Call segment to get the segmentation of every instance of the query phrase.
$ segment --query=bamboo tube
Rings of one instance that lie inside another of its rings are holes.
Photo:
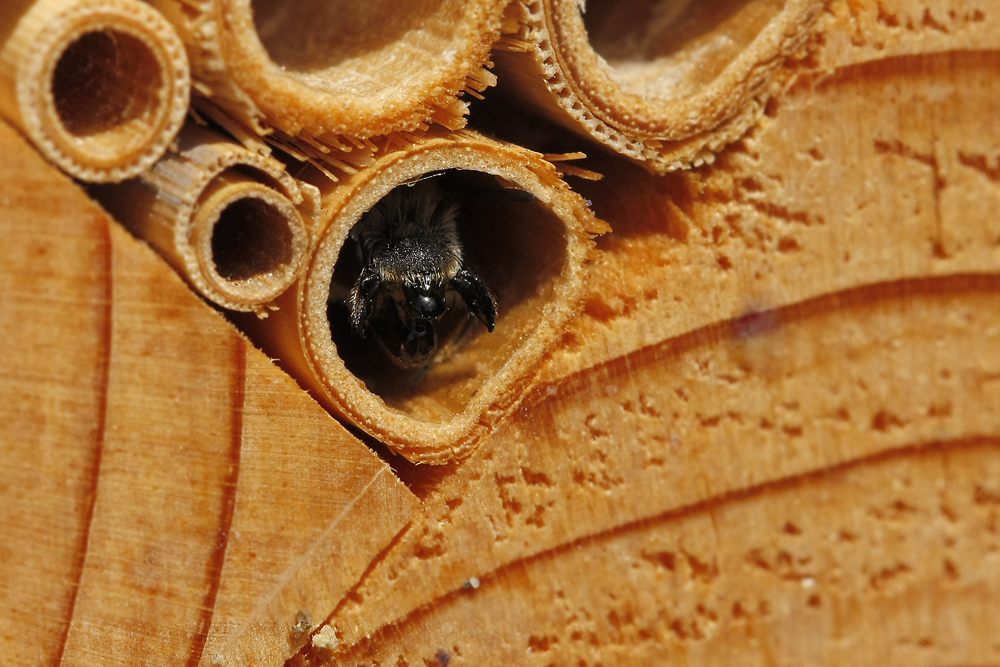
[[[319,193],[311,186],[295,182],[277,160],[254,153],[210,130],[189,123],[178,137],[178,152],[168,152],[150,171],[137,178],[118,185],[92,186],[91,191],[103,205],[135,234],[151,243],[205,298],[225,308],[266,315],[265,307],[299,278],[311,245],[311,228],[318,213]]]
[[[740,137],[765,109],[766,102],[779,84],[783,60],[801,51],[823,3],[812,0],[714,0],[699,3],[664,0],[514,0],[505,14],[505,34],[494,53],[502,94],[563,125],[645,165],[650,170],[662,173],[712,161],[716,151]]]
[[[563,323],[576,311],[585,276],[584,265],[594,251],[591,237],[607,228],[561,180],[556,169],[537,154],[464,131],[425,138],[386,150],[370,167],[356,173],[325,195],[322,228],[317,237],[317,248],[297,289],[286,292],[277,302],[280,308],[266,323],[246,318],[251,337],[334,412],[412,461],[441,464],[471,453],[475,442],[518,403],[542,354],[561,336]],[[461,306],[450,308],[437,331],[441,346],[428,366],[407,370],[395,366],[371,336],[363,339],[350,330],[346,297],[360,270],[347,247],[351,230],[364,214],[396,188],[444,171],[435,185],[460,196],[459,233],[465,261],[495,293],[498,314],[491,334]],[[508,189],[533,195],[531,203],[504,201]]]
[[[198,92],[195,102],[200,111],[223,124],[249,144],[260,144],[258,137],[275,128],[288,137],[309,136],[336,149],[366,153],[374,149],[362,140],[397,131],[417,131],[433,122],[455,130],[465,125],[468,104],[456,96],[467,90],[476,95],[496,82],[487,68],[490,49],[498,38],[501,16],[507,0],[433,0],[354,2],[252,0],[151,0],[175,24],[188,49]]]
[[[151,166],[164,152],[183,124],[189,102],[190,78],[184,46],[172,27],[157,11],[137,0],[5,0],[0,9],[0,113],[22,130],[47,158],[74,177],[93,182],[116,182],[135,176]]]

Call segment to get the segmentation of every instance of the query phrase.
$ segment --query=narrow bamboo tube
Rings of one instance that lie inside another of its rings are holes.
[[[706,2],[652,0],[514,0],[505,14],[504,38],[498,43],[495,59],[502,92],[547,117],[640,162],[653,171],[662,173],[711,161],[716,151],[740,137],[765,109],[766,102],[782,82],[776,80],[785,59],[802,51],[823,3],[813,0],[710,0]]]
[[[198,92],[194,104],[250,144],[274,128],[281,131],[270,140],[304,135],[337,149],[366,154],[374,148],[360,140],[397,131],[417,131],[434,122],[455,130],[465,125],[468,104],[457,96],[467,89],[475,95],[496,82],[487,68],[490,49],[500,35],[499,27],[506,0],[432,0],[351,2],[256,0],[151,0],[175,24],[188,49]]]
[[[266,315],[265,306],[295,282],[302,270],[311,245],[311,231],[318,213],[319,194],[313,186],[296,183],[277,160],[254,153],[208,129],[188,124],[178,137],[178,150],[169,152],[149,171],[137,178],[116,185],[92,186],[91,191],[103,205],[135,234],[151,243],[205,298],[225,308]]]
[[[354,174],[324,195],[323,226],[317,237],[317,248],[301,281],[278,300],[279,310],[264,323],[247,317],[250,336],[334,412],[414,462],[444,463],[470,454],[477,440],[518,404],[543,353],[562,335],[564,323],[576,312],[585,277],[584,265],[593,252],[592,235],[606,231],[606,225],[593,216],[583,199],[569,189],[553,166],[534,153],[466,131],[430,136],[388,149],[368,168]],[[344,299],[356,276],[349,267],[353,254],[345,248],[352,229],[365,213],[396,188],[430,176],[451,193],[461,195],[459,229],[465,261],[495,293],[498,313],[495,328],[490,334],[459,305],[447,314],[459,313],[439,337],[444,343],[428,366],[408,371],[393,365],[372,337],[362,338],[350,331]],[[506,190],[531,193],[533,202],[503,201]]]
[[[0,113],[22,130],[47,158],[74,177],[93,182],[116,182],[135,176],[151,166],[164,152],[183,124],[189,101],[190,77],[184,45],[170,24],[158,12],[139,0],[5,0],[0,6]]]

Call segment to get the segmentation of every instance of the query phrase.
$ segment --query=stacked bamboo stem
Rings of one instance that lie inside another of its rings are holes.
[[[180,136],[176,147],[142,176],[114,186],[95,186],[90,189],[103,205],[138,236],[150,242],[201,295],[224,308],[266,315],[265,307],[299,278],[310,250],[319,212],[319,192],[313,187],[292,179],[278,160],[255,153],[212,131],[189,123]]]
[[[575,0],[514,0],[505,15],[504,36],[497,47],[496,62],[504,96],[659,173],[712,162],[714,154],[741,136],[761,115],[769,98],[782,88],[781,67],[786,58],[801,54],[823,3],[813,0],[731,2],[726,0],[699,3],[644,0],[579,2]]]
[[[47,158],[74,177],[93,182],[115,182],[135,176],[150,167],[165,151],[183,123],[188,108],[190,80],[184,47],[170,23],[140,0],[12,0],[0,6],[0,113],[24,132]]]

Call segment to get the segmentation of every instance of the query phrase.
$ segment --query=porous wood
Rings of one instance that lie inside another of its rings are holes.
[[[190,76],[184,46],[174,29],[159,13],[140,0],[6,0],[0,8],[0,114],[21,129],[47,158],[76,178],[94,182],[116,182],[135,176],[150,167],[165,151],[184,122],[190,95]]]
[[[573,183],[614,230],[599,241],[603,258],[592,268],[587,302],[516,415],[447,476],[400,468],[424,501],[415,520],[328,621],[340,645],[301,654],[304,664],[451,664],[991,664],[1000,659],[997,618],[987,610],[1000,589],[1000,433],[997,418],[1000,365],[1000,230],[994,211],[998,202],[1000,60],[983,25],[999,17],[993,10],[830,3],[817,26],[825,46],[751,132],[708,166],[659,178],[609,157],[587,164],[607,177],[599,183]]]
[[[3,372],[0,376],[0,480],[3,541],[0,580],[0,660],[4,665],[279,664],[293,654],[409,518],[417,502],[381,460],[339,425],[219,315],[197,298],[163,261],[108,218],[85,194],[45,163],[6,124],[1,126],[0,182],[20,187],[2,189],[0,280],[2,291]]]

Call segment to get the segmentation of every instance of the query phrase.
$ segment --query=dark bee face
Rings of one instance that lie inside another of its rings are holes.
[[[404,186],[393,191],[364,216],[350,234],[360,247],[361,272],[351,291],[349,302],[351,324],[354,333],[364,338],[373,329],[378,340],[397,365],[406,368],[423,367],[432,360],[438,346],[435,327],[448,310],[447,291],[452,290],[460,295],[471,313],[493,331],[496,315],[496,300],[483,282],[464,265],[463,251],[456,228],[457,206],[436,188],[426,187],[421,189]]]

